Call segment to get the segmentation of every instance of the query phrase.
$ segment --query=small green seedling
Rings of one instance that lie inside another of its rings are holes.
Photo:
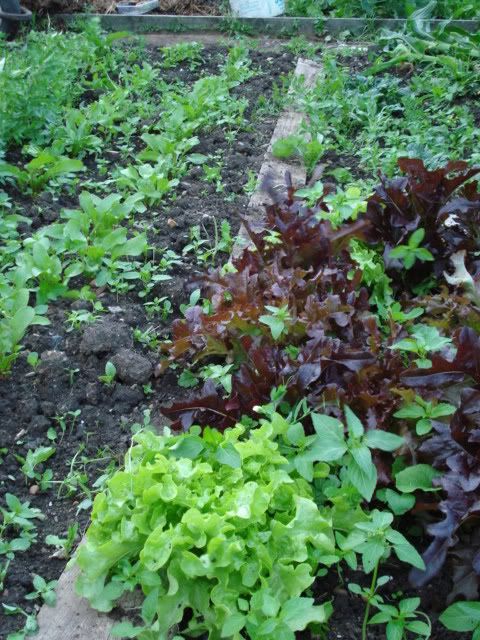
[[[107,386],[110,387],[115,384],[115,379],[117,372],[115,365],[110,361],[108,361],[105,366],[105,371],[104,375],[99,376],[99,380]]]
[[[20,607],[15,605],[10,605],[2,603],[5,615],[11,615],[15,616],[22,615],[25,619],[25,623],[22,629],[14,633],[7,636],[7,640],[25,640],[25,637],[35,635],[38,631],[38,625],[35,613],[29,613]]]
[[[39,356],[37,352],[30,352],[27,357],[27,363],[35,370],[37,367],[39,363]]]
[[[45,541],[47,545],[56,547],[57,551],[54,555],[57,557],[67,558],[70,556],[78,535],[79,526],[77,522],[68,527],[67,534],[65,538],[52,534],[46,535]]]
[[[311,187],[307,187],[297,190],[294,194],[299,198],[304,199],[309,207],[313,207],[324,195],[324,189],[322,181],[318,181]]]
[[[260,322],[266,325],[270,328],[271,334],[274,340],[277,341],[283,334],[288,332],[288,323],[292,320],[288,310],[288,305],[280,307],[271,306],[267,305],[265,308],[270,312],[268,315],[263,315],[259,317]]]
[[[0,563],[0,593],[3,592],[6,578],[11,561],[12,560],[8,559],[4,562]]]
[[[34,591],[31,592],[25,595],[25,600],[34,600],[41,598],[44,603],[51,607],[55,606],[56,602],[56,594],[55,590],[57,585],[57,580],[53,580],[48,582],[40,575],[34,574],[33,579],[33,583]]]
[[[412,268],[417,260],[421,262],[433,261],[434,258],[430,251],[420,246],[425,236],[425,229],[419,228],[411,235],[406,245],[399,245],[390,252],[389,257],[398,259],[402,261],[405,268],[408,270]]]
[[[320,133],[308,141],[303,135],[292,135],[281,139],[275,142],[273,146],[272,152],[275,157],[282,159],[298,158],[302,160],[307,170],[308,176],[312,173],[315,167],[326,150],[323,135]]]
[[[36,449],[28,451],[25,458],[15,453],[15,457],[21,465],[21,470],[26,479],[35,480],[42,491],[46,490],[51,487],[51,482],[53,477],[53,473],[51,469],[47,469],[41,472],[37,471],[37,466],[47,461],[50,457],[54,455],[56,451],[55,447],[40,447]]]
[[[407,312],[403,310],[400,303],[396,302],[391,305],[389,311],[392,321],[402,324],[406,322],[417,318],[424,314],[424,310],[419,307],[415,307]]]
[[[209,379],[215,382],[219,382],[222,386],[227,394],[231,394],[232,388],[232,375],[230,372],[233,367],[233,364],[225,365],[212,365],[214,364],[206,366],[201,370],[199,375],[204,381]]]
[[[372,606],[378,607],[383,602],[383,598],[377,592],[379,588],[383,586],[391,580],[391,576],[384,576],[378,577],[374,575],[370,587],[363,587],[356,583],[349,583],[348,588],[352,593],[361,597],[365,603],[365,609],[362,630],[362,640],[366,640],[367,636],[367,627],[370,610]]]
[[[415,420],[416,424],[415,426],[417,435],[422,436],[428,434],[432,428],[432,420],[451,415],[455,412],[456,408],[452,405],[447,403],[439,403],[426,401],[416,394],[414,401],[404,404],[393,416],[399,418]]]
[[[427,615],[418,610],[420,603],[420,598],[417,597],[413,598],[405,598],[398,603],[398,608],[390,604],[376,603],[371,603],[380,611],[369,620],[368,624],[386,624],[386,640],[405,640],[412,637],[411,634],[417,639],[424,638],[430,638],[432,630],[431,622]],[[423,617],[425,621],[419,620],[418,617]]]
[[[417,324],[410,331],[411,337],[403,339],[391,346],[390,349],[413,353],[419,356],[414,361],[419,368],[430,368],[432,365],[431,359],[427,358],[428,353],[439,351],[453,343],[451,339],[442,336],[436,327],[423,324]]]

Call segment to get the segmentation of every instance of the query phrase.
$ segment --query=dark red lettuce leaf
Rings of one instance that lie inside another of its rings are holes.
[[[439,572],[443,565],[449,548],[455,545],[458,540],[457,536],[459,528],[480,517],[480,391],[472,388],[462,391],[460,406],[452,417],[450,425],[435,424],[435,435],[427,440],[420,448],[420,452],[428,457],[434,466],[444,473],[436,482],[443,489],[444,497],[439,506],[440,511],[444,514],[444,519],[427,527],[427,531],[434,539],[423,556],[427,568],[426,571],[412,570],[411,575],[412,582],[416,587],[426,583]],[[475,555],[475,570],[480,581],[480,563]]]
[[[480,222],[480,195],[476,182],[465,183],[480,172],[480,168],[469,169],[466,162],[450,162],[444,167],[429,171],[419,159],[399,158],[398,163],[400,168],[406,175],[400,178],[388,179],[382,176],[380,185],[368,202],[366,218],[371,224],[365,232],[369,240],[384,247],[384,258],[388,273],[397,287],[407,285],[410,289],[432,275],[439,279],[449,267],[452,254],[461,249],[471,252],[480,249],[480,236],[478,231]],[[432,262],[416,262],[414,269],[409,270],[406,278],[402,261],[390,257],[391,250],[398,245],[406,244],[411,234],[419,228],[425,229],[425,237],[422,246],[430,251],[434,258]],[[467,269],[475,261],[471,257]]]

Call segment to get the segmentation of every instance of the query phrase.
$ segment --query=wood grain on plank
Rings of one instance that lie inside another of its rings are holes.
[[[41,609],[38,616],[39,631],[34,640],[112,640],[110,632],[114,623],[107,615],[98,613],[90,607],[88,601],[77,596],[75,590],[75,581],[79,574],[78,568],[74,567],[64,571],[58,582],[57,589],[57,602],[55,607],[48,607],[44,605]]]
[[[298,162],[281,160],[274,157],[272,153],[273,145],[279,140],[297,132],[305,116],[300,112],[291,107],[282,114],[277,123],[267,150],[265,154],[263,163],[258,176],[256,191],[252,194],[245,217],[254,229],[262,219],[265,205],[271,202],[270,197],[261,190],[261,186],[265,177],[269,176],[275,185],[285,185],[285,174],[289,171],[294,186],[304,186],[306,181],[306,171],[304,166]],[[314,86],[319,76],[322,65],[300,58],[297,63],[295,71],[295,78],[303,77],[304,85],[307,89]],[[249,245],[249,237],[244,226],[241,225],[232,253],[233,257],[238,257],[245,246]]]

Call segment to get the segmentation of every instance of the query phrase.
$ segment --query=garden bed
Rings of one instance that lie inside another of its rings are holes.
[[[168,336],[170,320],[147,316],[141,300],[135,294],[117,295],[100,290],[97,297],[104,307],[96,324],[69,331],[68,317],[91,310],[91,303],[80,301],[51,303],[48,314],[51,325],[32,329],[24,343],[26,350],[15,365],[11,376],[0,380],[0,441],[7,451],[0,468],[1,494],[12,493],[44,512],[46,519],[38,523],[38,542],[26,553],[18,554],[9,568],[2,599],[5,604],[21,603],[25,594],[31,591],[31,573],[37,573],[48,579],[57,579],[66,562],[52,556],[56,548],[44,545],[45,535],[63,535],[69,525],[79,522],[81,532],[88,521],[89,509],[77,511],[82,499],[89,499],[88,490],[77,492],[73,500],[66,497],[59,485],[71,471],[70,480],[87,488],[113,460],[120,461],[129,445],[132,425],[136,422],[143,423],[145,410],[151,411],[151,423],[159,426],[164,423],[157,408],[179,396],[174,373],[157,381],[144,373],[145,367],[153,369],[158,359],[156,352],[131,339],[133,330],[152,331],[152,340]],[[151,246],[160,250],[168,248],[177,252],[181,263],[170,270],[171,279],[157,287],[158,293],[170,299],[176,317],[180,306],[188,300],[187,282],[198,269],[198,252],[182,256],[182,250],[189,242],[189,230],[199,225],[208,250],[214,243],[214,222],[229,221],[233,238],[249,200],[248,183],[258,172],[276,120],[274,87],[280,87],[292,70],[294,59],[290,53],[253,51],[250,55],[255,75],[232,91],[235,97],[249,101],[234,142],[226,142],[223,127],[202,134],[196,152],[215,157],[222,163],[217,182],[206,182],[201,167],[193,167],[182,178],[173,198],[138,218],[137,223],[145,222]],[[47,433],[53,426],[61,435],[61,421],[67,428],[59,438],[54,463],[54,486],[48,492],[35,494],[20,472],[16,456],[49,444]],[[42,196],[38,202],[21,196],[14,187],[6,188],[11,199],[32,221],[32,232],[57,220],[61,209],[78,207],[77,195]],[[131,380],[110,388],[98,381],[108,361],[122,346],[141,355],[138,384]],[[218,74],[228,51],[221,47],[209,47],[202,52],[201,65],[193,71],[181,64],[161,73],[165,82],[181,81],[190,86],[201,76]],[[0,639],[18,627],[22,618],[3,616],[0,611]],[[98,162],[92,158],[81,181],[99,179]],[[109,167],[114,167],[119,153],[114,144],[103,155]],[[154,66],[162,57],[157,49],[147,49],[145,59]],[[40,363],[34,371],[25,359],[29,351],[39,353]],[[5,157],[10,163],[19,159],[18,149],[13,148]],[[152,395],[145,395],[141,387],[152,379]],[[130,144],[141,149],[142,141],[134,134]],[[92,95],[79,96],[79,103],[92,100]]]
[[[479,79],[465,65],[453,71],[437,66],[427,59],[402,60],[400,64],[389,66],[387,54],[380,60],[368,59],[365,49],[343,47],[337,50],[325,50],[320,59],[323,66],[320,83],[309,91],[296,82],[293,92],[286,98],[286,84],[281,77],[293,69],[294,57],[291,52],[308,49],[313,56],[311,45],[303,41],[293,41],[287,51],[247,51],[241,46],[227,56],[227,50],[220,47],[205,48],[201,51],[178,48],[171,54],[154,50],[120,49],[112,60],[107,59],[107,74],[97,62],[92,73],[87,75],[88,86],[76,97],[74,106],[81,106],[83,115],[95,116],[95,128],[72,137],[78,148],[79,140],[88,147],[97,143],[92,137],[99,136],[103,145],[94,153],[88,152],[81,156],[86,168],[80,178],[70,175],[61,183],[52,182],[51,193],[45,192],[35,200],[15,186],[15,173],[11,169],[3,188],[7,198],[5,208],[17,206],[32,222],[31,229],[22,220],[18,226],[21,241],[35,232],[34,241],[39,242],[44,227],[60,221],[79,206],[78,195],[83,187],[104,196],[120,188],[125,198],[141,193],[148,206],[129,213],[120,226],[128,231],[129,242],[145,237],[148,244],[142,244],[142,251],[123,254],[126,265],[109,265],[110,254],[92,270],[87,259],[98,260],[93,251],[87,253],[83,272],[74,271],[69,288],[84,292],[77,300],[59,299],[55,287],[63,284],[51,280],[54,265],[34,276],[28,285],[34,289],[42,304],[48,303],[49,326],[32,326],[22,342],[26,350],[17,357],[10,376],[0,380],[0,441],[4,447],[0,468],[2,493],[15,494],[22,502],[29,501],[32,507],[41,509],[46,518],[36,521],[37,531],[29,550],[15,552],[15,558],[7,568],[2,601],[14,608],[19,605],[29,612],[22,599],[32,590],[31,574],[36,573],[48,580],[57,579],[66,561],[53,551],[67,548],[65,542],[50,546],[44,544],[45,536],[54,534],[64,539],[68,525],[78,522],[81,535],[88,522],[92,498],[111,476],[113,463],[121,464],[123,455],[130,445],[133,423],[146,428],[143,443],[162,451],[163,444],[148,432],[148,428],[159,429],[166,421],[159,411],[163,408],[170,418],[187,426],[192,422],[223,429],[241,418],[243,408],[249,416],[255,415],[254,407],[268,403],[271,389],[285,383],[285,398],[294,406],[296,401],[306,398],[314,410],[322,414],[326,406],[331,414],[342,419],[339,400],[329,401],[329,394],[338,388],[341,401],[355,407],[368,427],[367,435],[391,431],[395,446],[387,445],[386,452],[399,449],[399,440],[406,439],[399,456],[407,466],[417,463],[417,458],[408,457],[412,450],[416,457],[414,427],[403,421],[399,423],[390,415],[401,406],[395,395],[405,373],[413,375],[415,361],[426,370],[428,349],[413,356],[406,346],[402,356],[393,353],[392,342],[410,335],[402,325],[417,317],[415,304],[425,305],[427,320],[445,334],[445,326],[435,316],[447,314],[457,325],[476,323],[462,314],[468,300],[457,291],[446,300],[446,283],[429,297],[425,292],[405,294],[411,283],[402,281],[402,272],[398,264],[389,269],[390,281],[380,262],[380,253],[357,257],[366,276],[360,291],[360,274],[342,245],[342,237],[335,235],[329,225],[321,226],[309,208],[290,198],[285,203],[276,190],[278,202],[269,212],[267,241],[252,233],[258,249],[235,263],[241,274],[237,275],[228,263],[224,272],[210,275],[202,282],[205,300],[193,293],[189,310],[184,306],[192,291],[199,291],[199,272],[205,267],[219,266],[227,262],[240,222],[240,215],[245,214],[249,197],[256,187],[256,178],[280,111],[285,104],[305,113],[306,120],[289,140],[279,141],[273,146],[273,155],[304,163],[311,189],[298,195],[316,207],[315,214],[321,217],[327,214],[349,236],[351,218],[353,231],[360,229],[367,197],[378,180],[375,169],[381,168],[386,180],[398,174],[397,156],[407,154],[420,156],[427,164],[442,165],[449,159],[467,158],[472,162],[478,162],[478,112],[475,100]],[[334,600],[334,613],[327,626],[317,632],[304,630],[305,624],[290,621],[298,638],[316,638],[320,632],[326,637],[358,640],[364,612],[364,603],[354,590],[349,591],[346,585],[358,582],[365,588],[370,584],[370,577],[351,568],[338,570],[332,567],[317,579],[305,593],[313,596],[319,609],[330,600]],[[382,564],[382,574],[394,578],[380,590],[388,603],[407,597],[421,596],[421,609],[431,616],[434,626],[432,638],[467,638],[467,635],[450,635],[437,621],[452,587],[452,570],[449,560],[438,574],[423,587],[412,590],[408,580],[408,567],[392,557]],[[169,179],[178,179],[178,184],[172,183],[163,198],[157,198],[138,177],[142,162],[164,161],[165,155],[171,159],[171,166],[165,171]],[[211,464],[225,483],[232,482],[224,467],[232,467],[240,473],[234,447],[221,449],[223,457],[207,456],[224,436],[207,430],[204,435],[207,445],[199,450],[206,460],[205,477]],[[82,256],[84,237],[73,236],[74,245],[66,249],[62,244],[64,236],[72,231],[72,227],[53,228],[48,238],[68,267],[62,267],[64,276],[71,264],[72,247]],[[168,110],[173,103],[184,116],[194,109],[197,119],[194,125],[186,116],[174,130],[181,132],[176,142],[187,146],[178,154],[163,145],[159,159],[158,148],[169,141],[154,136],[173,132],[164,124],[177,116],[176,110]],[[195,389],[196,398],[188,400],[186,390],[178,387],[178,380],[185,387],[197,385],[202,371],[192,365],[196,358],[204,355],[205,344],[215,356],[207,361],[214,366],[206,376],[209,384],[203,397]],[[417,513],[413,512],[396,519],[395,524],[421,551],[427,547],[429,540],[423,536],[416,520]],[[232,314],[244,334],[242,345],[249,355],[242,369],[229,370],[236,359],[230,344],[237,344],[235,332],[221,313]],[[369,508],[373,493],[353,481],[346,494],[342,494],[340,504],[348,497],[356,507],[352,516],[358,517],[358,509]],[[115,103],[125,110],[122,121],[107,119],[107,110],[98,112],[103,93],[108,95],[107,105],[117,99],[118,86],[129,89],[126,101]],[[285,298],[301,319],[295,328],[291,316],[256,316],[263,311],[272,311],[270,296],[281,298],[288,291]],[[304,325],[311,331],[321,331],[309,335],[330,350],[319,358],[311,352],[312,363],[299,373],[298,364],[312,346],[302,333]],[[438,336],[432,357],[436,370],[446,367],[444,357],[451,357],[449,333],[444,337]],[[313,481],[308,468],[299,465],[294,481],[304,503],[314,504],[308,497],[308,488]],[[97,553],[91,540],[92,547],[85,550],[81,568],[91,582],[83,587],[86,596],[95,581],[95,565],[88,553]],[[393,485],[392,456],[377,453],[376,462],[383,482]],[[324,479],[326,461],[337,481],[343,472],[334,470],[342,464],[336,456],[324,457],[318,452],[318,480]],[[275,446],[283,447],[285,455],[302,440],[296,421],[293,430],[279,437]],[[5,160],[17,166],[24,166],[28,148],[21,153],[19,145],[9,145]],[[424,482],[417,486],[426,489],[417,508],[432,511],[431,519],[438,518],[437,508],[429,499],[431,486]],[[200,438],[197,432],[168,442],[170,452],[181,446],[198,446]],[[2,639],[20,626],[21,617],[3,616],[0,620]],[[356,380],[353,373],[344,373],[342,364],[346,359],[343,349],[348,349],[348,366],[353,372],[371,366],[372,377]],[[262,448],[264,467],[248,469],[252,480],[263,481],[263,471],[275,465]],[[364,440],[363,428],[345,411],[349,435]],[[203,75],[216,76],[221,82],[209,84],[208,91],[195,92],[196,80]],[[56,451],[36,465],[28,460],[28,452],[36,452],[52,446]],[[287,522],[283,514],[289,507],[279,499],[272,507],[281,513],[275,523],[276,531],[281,531]],[[392,285],[402,305],[395,318],[385,315],[385,304],[394,304]],[[11,230],[3,230],[9,253],[14,253],[21,248]],[[320,535],[318,529],[308,531],[307,520],[297,521],[299,537]],[[158,367],[160,343],[171,335],[171,320],[175,320],[172,344],[162,345],[163,364]],[[381,625],[369,627],[369,638],[385,638],[385,633]],[[114,568],[126,583],[131,565],[119,565]],[[467,359],[456,364],[478,377],[478,371]],[[331,382],[320,381],[319,363],[331,372]],[[112,521],[115,526],[115,507],[127,500],[123,494],[112,501]],[[321,305],[315,307],[316,300],[305,301],[306,286],[317,295]],[[64,123],[60,118],[54,138],[60,144]],[[184,56],[181,62],[164,65],[169,55]],[[468,550],[468,533],[463,531],[461,555]],[[173,461],[179,457],[188,465],[196,456],[185,453],[185,458],[172,454]],[[342,425],[339,446],[340,452],[347,452]],[[429,268],[429,251],[417,254],[425,259],[420,266]],[[293,591],[306,565],[302,564],[295,579],[291,576]],[[185,133],[190,125],[196,127],[190,132],[198,138],[194,144]],[[280,237],[288,254],[275,253]],[[277,605],[266,599],[263,608],[265,614]],[[216,501],[217,517],[224,517],[221,500]],[[306,414],[304,422],[312,438],[316,437]],[[193,565],[191,579],[202,575],[198,565]],[[322,450],[330,444],[325,432],[319,445]],[[235,391],[231,404],[224,399],[233,385]],[[325,190],[315,192],[315,183],[321,177]],[[259,357],[251,346],[257,339],[262,350]],[[112,270],[105,281],[97,281],[107,267]],[[198,108],[199,93],[208,104],[203,110]],[[320,267],[326,282],[311,275]],[[324,331],[316,316],[327,313],[323,320],[328,330]],[[86,285],[95,293],[95,301],[87,299]],[[98,528],[110,526],[108,518],[94,524]],[[427,390],[428,398],[435,404],[440,397]],[[384,501],[374,498],[376,508],[386,509]],[[126,75],[112,73],[121,63]],[[177,518],[174,509],[165,508],[168,517]],[[369,221],[376,201],[369,199]],[[270,551],[280,554],[284,551],[280,543]],[[401,388],[402,397],[412,400],[412,394]],[[120,608],[114,612],[118,618],[129,613]],[[360,524],[369,522],[370,512],[360,518]],[[325,268],[324,256],[331,260],[332,269]],[[252,532],[261,525],[261,514],[256,514],[260,524],[252,524]],[[189,330],[186,348],[183,332],[185,325]],[[272,483],[280,480],[276,469],[272,473]],[[319,386],[326,395],[321,399],[315,392]],[[213,487],[205,486],[205,494],[216,491],[214,482]],[[434,427],[446,429],[447,421],[441,421]],[[315,430],[320,437],[325,426],[320,424]],[[359,549],[358,555],[367,566],[368,560]],[[382,331],[371,321],[374,313]],[[170,493],[164,500],[169,503],[176,498]],[[472,549],[478,543],[472,530]],[[412,564],[418,568],[418,560],[414,553]],[[188,473],[184,476],[185,486],[190,484]],[[144,497],[141,492],[134,498],[140,502]],[[198,480],[200,488],[205,476],[200,474]],[[313,609],[309,600],[307,619]],[[217,114],[215,121],[208,117],[211,112]],[[331,560],[319,558],[327,567]],[[156,270],[146,266],[151,263],[158,265]],[[376,73],[369,74],[373,61]],[[458,344],[459,334],[457,330],[453,335]],[[95,226],[89,230],[92,235],[98,231]],[[450,394],[447,401],[459,401]],[[413,245],[409,248],[414,254],[418,247]],[[475,301],[471,314],[477,314]],[[142,254],[142,265],[135,261]],[[50,467],[54,476],[45,475]],[[7,267],[12,267],[6,252]],[[248,326],[257,322],[253,332]],[[469,334],[474,350],[477,345]],[[123,481],[120,473],[114,481]],[[189,624],[189,612],[183,622]],[[415,279],[420,272],[411,271]],[[296,297],[291,299],[290,286]],[[208,319],[216,317],[209,327]],[[389,369],[381,369],[387,361]],[[318,555],[309,561],[318,562]],[[28,525],[25,533],[32,535]],[[129,101],[135,106],[129,111]],[[260,545],[251,548],[259,552]],[[133,550],[132,559],[139,555]],[[430,249],[437,251],[438,243]],[[261,541],[267,545],[268,536]],[[286,484],[285,495],[290,495]],[[447,351],[441,351],[447,342]],[[198,607],[204,604],[200,597]],[[320,622],[320,616],[311,620]],[[225,490],[225,502],[229,495]]]

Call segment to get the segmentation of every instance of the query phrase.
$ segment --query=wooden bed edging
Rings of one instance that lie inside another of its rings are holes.
[[[103,27],[109,30],[127,30],[137,33],[149,33],[165,31],[182,32],[202,31],[225,32],[244,29],[247,34],[287,37],[298,35],[313,37],[323,33],[337,34],[347,31],[357,35],[367,30],[386,28],[393,30],[402,30],[408,22],[404,19],[327,18],[323,19],[286,17],[268,18],[233,18],[229,16],[182,16],[149,14],[136,16],[115,14],[78,13],[76,14],[57,14],[50,16],[52,21],[67,23],[80,19],[99,18]],[[448,24],[473,32],[480,30],[480,20],[453,20]],[[428,21],[431,27],[439,26],[446,21],[434,19]]]

